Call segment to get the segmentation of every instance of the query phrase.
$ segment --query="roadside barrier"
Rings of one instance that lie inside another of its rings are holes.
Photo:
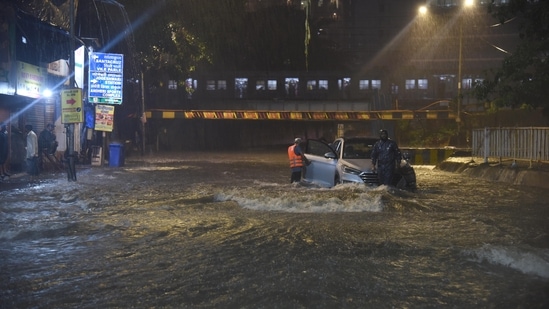
[[[515,160],[518,159],[529,160],[531,165],[535,161],[544,162],[549,161],[549,127],[501,127],[491,128],[487,127],[482,129],[476,129],[472,131],[472,152],[475,157],[483,157],[486,163],[490,157],[499,159],[500,161],[506,158]]]
[[[440,163],[446,159],[452,156],[456,151],[455,149],[447,148],[401,148],[401,153],[408,153],[410,160],[410,164],[415,165],[436,165]]]

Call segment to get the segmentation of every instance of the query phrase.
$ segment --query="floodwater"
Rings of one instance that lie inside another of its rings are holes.
[[[285,152],[273,154],[259,152],[205,153],[186,153],[126,158],[124,167],[87,167],[78,170],[78,182],[68,182],[64,174],[43,175],[41,183],[0,190],[0,308],[549,308],[549,194],[546,190],[473,179],[427,167],[416,167],[419,190],[415,193],[380,186],[376,188],[347,184],[328,189],[308,184],[290,184]]]

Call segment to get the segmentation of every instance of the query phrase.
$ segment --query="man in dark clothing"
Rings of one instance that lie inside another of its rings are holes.
[[[41,132],[38,140],[39,150],[39,154],[41,155],[45,154],[47,155],[55,153],[58,143],[57,143],[55,134],[53,133],[54,127],[54,125],[50,123],[51,124],[47,124],[46,128]]]
[[[380,130],[380,140],[375,143],[371,155],[372,163],[374,167],[374,171],[377,171],[379,181],[381,185],[392,185],[393,177],[397,164],[399,165],[402,159],[401,153],[396,142],[388,138],[388,134],[386,130]],[[377,169],[376,168],[377,163]]]

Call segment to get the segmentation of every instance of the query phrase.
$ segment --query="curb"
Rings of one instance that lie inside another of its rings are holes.
[[[459,158],[451,157],[437,165],[435,168],[441,170],[456,173],[462,173],[473,177],[486,179],[490,181],[503,182],[512,184],[536,187],[549,189],[549,172],[547,169],[547,163],[544,164],[540,163],[535,167],[529,168],[525,162],[508,164],[498,162],[494,163],[485,163],[479,164],[474,162],[481,162],[480,159],[475,161],[473,158]]]

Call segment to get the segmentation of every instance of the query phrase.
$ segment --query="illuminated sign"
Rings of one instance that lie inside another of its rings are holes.
[[[122,104],[123,94],[123,54],[98,53],[91,53],[89,61],[89,95],[88,95],[90,103],[112,104]]]
[[[44,69],[40,67],[26,63],[22,62],[18,62],[17,77],[17,86],[16,91],[17,95],[25,96],[32,98],[39,98],[43,89],[45,81]]]
[[[79,123],[83,122],[82,96],[82,89],[69,89],[67,90],[62,90],[61,95],[61,100],[62,116],[61,122],[65,124],[66,123]]]

